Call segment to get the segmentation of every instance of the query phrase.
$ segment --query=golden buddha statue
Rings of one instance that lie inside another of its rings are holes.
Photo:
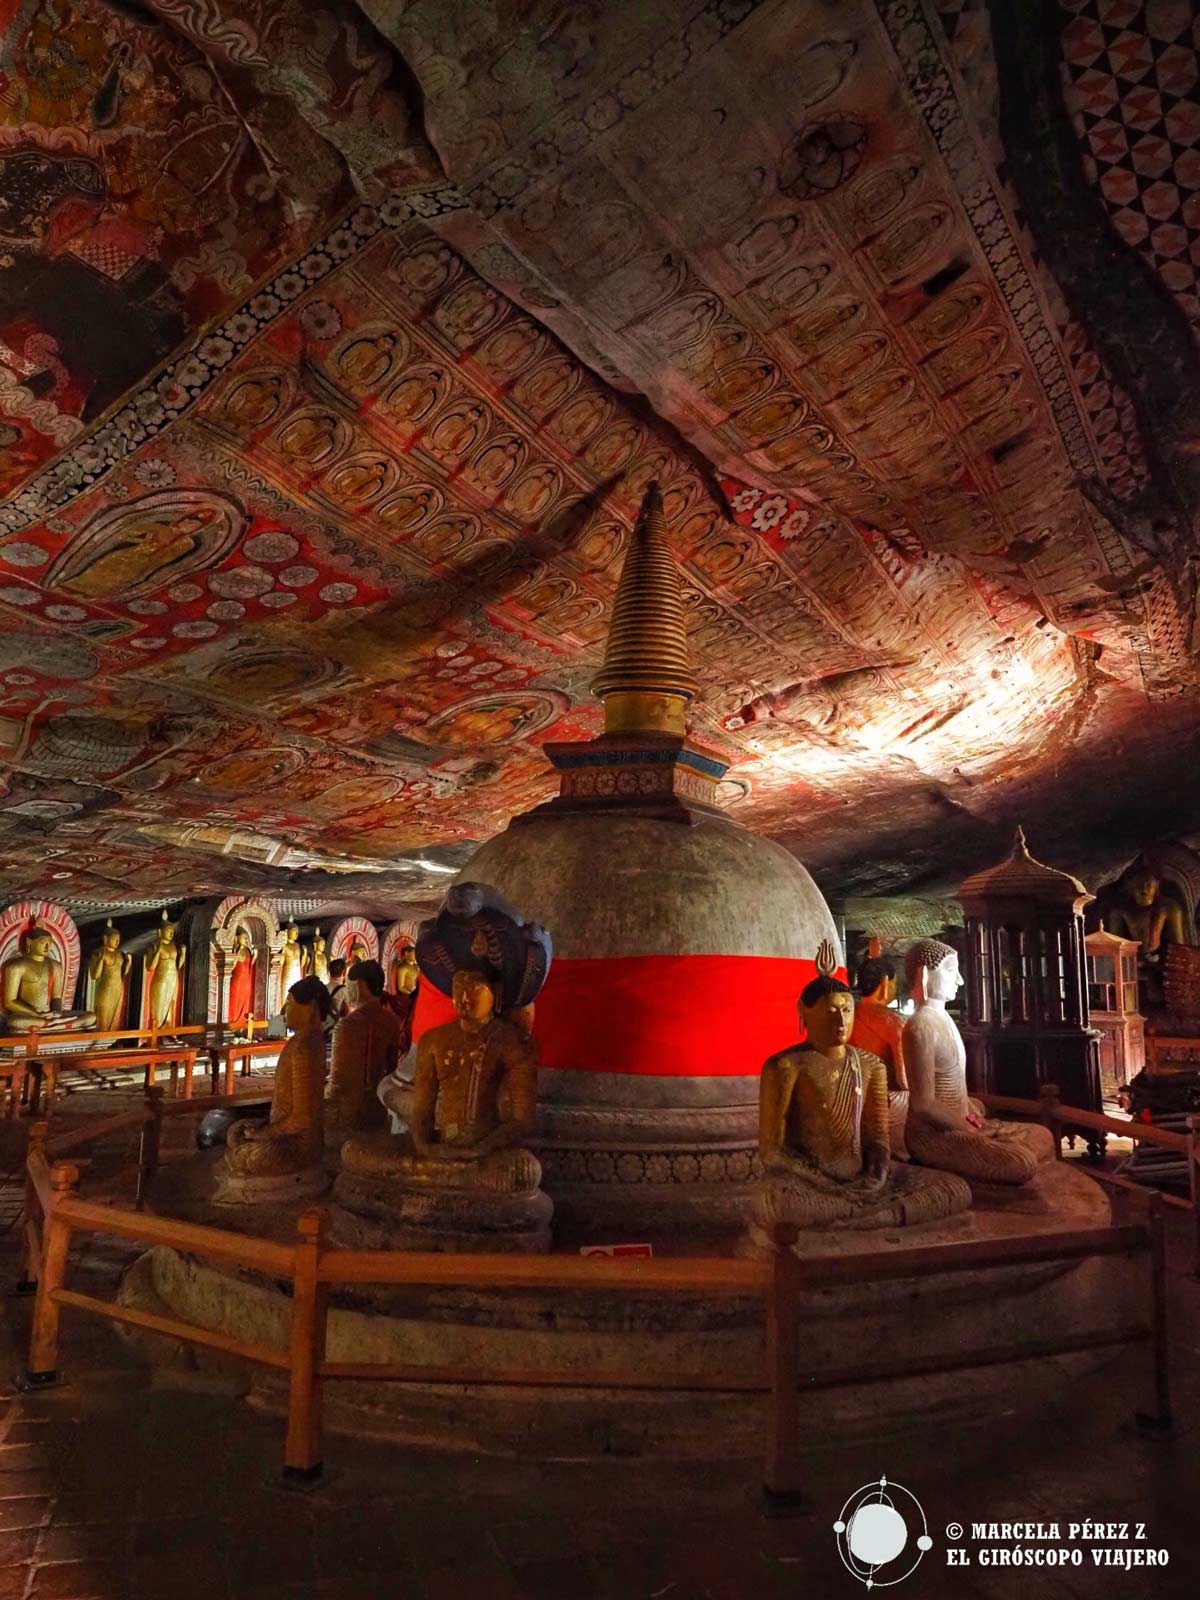
[[[325,1095],[327,1113],[338,1126],[351,1132],[384,1128],[387,1114],[377,1092],[384,1078],[396,1071],[407,1033],[399,1019],[383,1004],[384,978],[380,963],[369,960],[354,964],[348,971],[346,987],[350,1009],[338,1022],[333,1032],[330,1080]]]
[[[88,1029],[95,1025],[95,1013],[83,1010],[67,1010],[62,1007],[63,965],[51,955],[55,935],[48,929],[34,923],[21,938],[20,953],[4,961],[2,972],[3,1014],[0,1029],[6,1033],[53,1032]]]
[[[370,959],[369,952],[361,936],[356,934],[352,940],[348,956],[349,965]]]
[[[806,1038],[764,1062],[760,1085],[760,1157],[765,1174],[756,1195],[751,1240],[757,1247],[768,1245],[773,1226],[801,1229],[820,1227],[876,1228],[938,1220],[969,1208],[972,1199],[968,1184],[950,1174],[892,1165],[890,1158],[886,1069],[878,1057],[849,1043],[856,1005],[847,984],[831,975],[835,954],[827,944],[817,958],[820,975],[804,988],[798,1007]]]
[[[1049,1130],[1034,1124],[1015,1124],[987,1118],[983,1105],[967,1094],[965,1046],[956,1024],[945,1008],[963,984],[956,951],[941,941],[926,939],[911,945],[906,955],[906,971],[917,1008],[904,1027],[904,1056],[909,1085],[909,1103],[904,1136],[912,1161],[978,1182],[1009,1185],[1025,1185],[1035,1176],[1039,1157],[1051,1155]]]
[[[121,933],[108,918],[102,935],[100,947],[92,953],[88,965],[88,974],[93,984],[92,997],[95,1010],[97,1028],[102,1031],[114,1031],[123,1026],[127,983],[132,966],[132,956],[121,949]]]
[[[856,1005],[850,1044],[879,1057],[884,1063],[887,1073],[889,1112],[889,1137],[892,1154],[901,1160],[909,1158],[903,1135],[909,1097],[903,1051],[904,1018],[893,1006],[897,990],[895,964],[874,952],[859,968],[858,983],[860,998]]]
[[[143,958],[144,981],[148,986],[148,1003],[147,1020],[156,1030],[175,1024],[179,987],[179,976],[186,962],[187,951],[176,944],[176,924],[169,922],[165,908],[155,943]]]
[[[408,944],[401,949],[392,964],[392,991],[398,995],[412,995],[416,991],[420,975],[416,957],[415,946]]]
[[[537,1058],[533,1040],[496,1015],[496,994],[490,979],[478,971],[460,968],[454,975],[452,993],[457,1019],[426,1031],[418,1042],[408,1135],[373,1135],[349,1140],[342,1153],[342,1171],[362,1176],[391,1177],[422,1188],[472,1189],[525,1195],[539,1188],[541,1164],[521,1143],[533,1130],[536,1105]]]
[[[228,1135],[225,1160],[225,1183],[216,1198],[227,1203],[275,1194],[273,1187],[257,1194],[254,1186],[237,1182],[244,1179],[306,1179],[304,1184],[285,1183],[285,1190],[327,1186],[321,1163],[323,1147],[322,1096],[325,1074],[325,1036],[323,1025],[330,1001],[324,985],[311,975],[292,985],[284,1000],[284,1015],[290,1034],[278,1057],[269,1121],[265,1123],[235,1122]]]
[[[1097,897],[1095,912],[1107,931],[1120,937],[1137,940],[1142,947],[1138,958],[1149,967],[1160,966],[1167,947],[1172,944],[1191,944],[1184,907],[1163,890],[1160,878],[1140,857],[1118,880]]]
[[[285,931],[285,938],[281,949],[280,958],[279,993],[281,1010],[285,1008],[287,997],[293,985],[305,976],[306,955],[299,942],[299,927],[293,922],[289,922]]]
[[[314,932],[312,947],[307,966],[308,973],[316,977],[328,987],[329,979],[329,969],[326,938],[322,934],[320,927],[317,927]]]

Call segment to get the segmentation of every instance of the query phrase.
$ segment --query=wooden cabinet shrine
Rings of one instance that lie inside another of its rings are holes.
[[[1118,1089],[1142,1070],[1145,1062],[1144,1022],[1139,1010],[1138,975],[1139,942],[1108,933],[1102,926],[1085,939],[1088,992],[1089,1022],[1100,1034],[1098,1046],[1102,1092],[1109,1098],[1115,1098]]]
[[[971,1090],[1036,1099],[1043,1084],[1057,1084],[1064,1104],[1100,1110],[1099,1034],[1090,1026],[1082,912],[1091,897],[1079,880],[1032,859],[1020,828],[1008,859],[967,879],[957,892],[965,913],[966,1020],[963,1026]]]

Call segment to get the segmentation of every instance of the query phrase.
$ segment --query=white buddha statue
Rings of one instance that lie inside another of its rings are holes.
[[[1047,1130],[1038,1126],[987,1120],[983,1105],[967,1096],[965,1047],[959,1029],[945,1007],[963,985],[958,955],[950,945],[928,938],[911,946],[906,957],[907,976],[917,1009],[904,1027],[903,1048],[910,1097],[905,1129],[905,1141],[913,1161],[983,1183],[1017,1185],[1028,1183],[1036,1174],[1038,1145],[1048,1139]]]

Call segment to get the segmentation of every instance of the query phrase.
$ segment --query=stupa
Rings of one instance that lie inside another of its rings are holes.
[[[593,686],[605,707],[605,732],[591,741],[547,744],[546,755],[560,775],[559,796],[516,818],[464,865],[459,880],[488,883],[553,933],[557,958],[536,1007],[535,1032],[541,1057],[539,1156],[559,1217],[583,1219],[591,1233],[611,1226],[684,1225],[741,1221],[750,1203],[757,1128],[758,1075],[763,1059],[797,1034],[796,996],[815,973],[814,956],[822,940],[838,941],[832,916],[807,870],[788,852],[728,818],[716,799],[728,762],[688,733],[686,711],[696,692],[687,646],[681,575],[667,547],[659,486],[648,486],[617,589],[604,662]],[[414,1034],[447,1019],[446,1001],[422,984]]]

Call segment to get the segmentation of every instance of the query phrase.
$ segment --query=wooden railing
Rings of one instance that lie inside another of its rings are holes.
[[[27,1102],[31,1080],[36,1087],[45,1078],[52,1084],[61,1068],[102,1071],[107,1064],[116,1068],[143,1065],[149,1069],[147,1085],[152,1087],[156,1065],[183,1064],[185,1075],[185,1097],[190,1097],[195,1060],[202,1051],[210,1057],[214,1093],[217,1081],[219,1056],[226,1055],[225,1093],[232,1093],[232,1067],[226,1052],[232,1050],[235,1056],[277,1051],[284,1041],[253,1042],[254,1029],[266,1029],[269,1020],[250,1018],[246,1024],[247,1042],[225,1042],[226,1025],[211,1023],[109,1030],[30,1032],[0,1037],[0,1077],[9,1080],[8,1118],[18,1115],[22,1104]],[[111,1045],[118,1041],[137,1041],[128,1049],[84,1049],[80,1047]],[[31,1114],[37,1110],[36,1092],[29,1104]],[[181,1047],[175,1041],[189,1041]]]
[[[134,1112],[53,1141],[42,1134],[32,1143],[27,1162],[26,1285],[37,1287],[25,1383],[35,1389],[57,1382],[60,1314],[65,1307],[288,1373],[288,1399],[283,1471],[289,1481],[312,1482],[322,1473],[321,1395],[325,1381],[344,1379],[460,1385],[738,1392],[768,1396],[763,1478],[768,1497],[786,1501],[801,1497],[800,1394],[827,1387],[876,1383],[1071,1353],[1147,1344],[1147,1402],[1136,1415],[1144,1429],[1161,1433],[1171,1425],[1162,1196],[1136,1191],[1147,1212],[1142,1221],[1025,1238],[914,1246],[857,1256],[799,1257],[792,1248],[795,1230],[778,1229],[767,1261],[716,1257],[623,1259],[339,1249],[328,1247],[325,1211],[316,1207],[300,1217],[295,1242],[283,1243],[90,1201],[78,1195],[79,1165],[51,1158],[147,1113]],[[763,1371],[740,1378],[679,1374],[666,1380],[623,1368],[562,1376],[528,1369],[331,1361],[326,1346],[330,1289],[350,1284],[429,1285],[511,1289],[529,1288],[698,1295],[742,1293],[766,1300],[766,1357]],[[1147,1256],[1150,1321],[1040,1340],[925,1355],[900,1361],[800,1373],[801,1296],[819,1288],[1044,1263],[1078,1262],[1091,1257],[1141,1254]],[[255,1270],[292,1284],[293,1316],[287,1347],[241,1340],[202,1325],[117,1304],[65,1286],[72,1236],[78,1232],[110,1235],[148,1246],[163,1245],[215,1262]],[[175,1102],[165,1110],[202,1109],[203,1102]],[[145,1149],[138,1190],[144,1203]]]
[[[1062,1140],[1065,1134],[1084,1127],[1176,1152],[1187,1163],[1189,1197],[1161,1193],[1164,1206],[1191,1211],[1193,1218],[1193,1268],[1195,1276],[1200,1280],[1200,1114],[1192,1113],[1187,1116],[1188,1133],[1184,1134],[1133,1119],[1126,1120],[1061,1104],[1057,1086],[1045,1084],[1037,1101],[984,1093],[976,1096],[990,1110],[1015,1112],[1039,1119],[1051,1132],[1056,1157],[1062,1159]],[[1105,1186],[1137,1193],[1147,1193],[1147,1186],[1098,1166],[1089,1166],[1089,1175]]]
[[[217,1081],[223,1081],[224,1094],[230,1095],[234,1092],[233,1087],[235,1062],[240,1061],[242,1076],[249,1075],[251,1058],[260,1055],[278,1054],[286,1041],[280,1038],[270,1040],[230,1042],[217,1047],[213,1053],[214,1073],[214,1093]]]

